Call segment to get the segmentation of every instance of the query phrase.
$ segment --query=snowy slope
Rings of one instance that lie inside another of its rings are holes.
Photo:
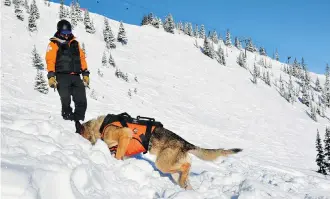
[[[43,58],[50,38],[54,33],[58,19],[58,3],[46,8],[42,0],[37,0],[41,18],[38,22],[38,33],[27,32],[27,13],[23,22],[15,18],[13,6],[1,8],[1,172],[1,194],[3,198],[185,198],[322,198],[330,198],[330,179],[317,173],[315,145],[316,130],[319,129],[322,139],[329,119],[320,117],[318,122],[312,121],[306,113],[310,109],[300,103],[289,104],[279,95],[274,86],[270,87],[262,83],[252,85],[250,73],[237,65],[236,61],[239,51],[235,48],[228,48],[227,66],[223,66],[205,56],[194,46],[195,40],[190,37],[178,34],[172,35],[161,30],[146,26],[142,27],[125,24],[129,45],[123,46],[117,42],[117,48],[110,51],[119,69],[129,75],[130,82],[125,82],[114,75],[115,69],[111,67],[101,67],[101,59],[105,47],[102,34],[103,16],[91,14],[97,30],[95,36],[85,32],[83,24],[73,31],[80,42],[84,42],[86,46],[88,66],[91,72],[91,89],[87,90],[88,100],[87,120],[102,114],[127,112],[133,116],[139,115],[153,117],[160,121],[168,128],[195,145],[210,148],[226,148],[237,147],[245,149],[242,153],[226,158],[220,158],[213,162],[205,162],[193,157],[192,169],[190,177],[194,191],[185,191],[174,184],[168,176],[162,174],[154,168],[153,157],[148,154],[122,161],[118,161],[111,157],[105,144],[100,141],[94,146],[74,132],[73,122],[63,121],[60,115],[60,102],[58,94],[51,89],[46,96],[32,89],[36,72],[31,63],[31,52],[34,44]],[[288,77],[280,71],[281,62],[272,61],[272,82],[281,75],[287,81]],[[259,55],[248,53],[248,66],[252,69],[254,61],[260,59]],[[116,36],[119,25],[117,21],[109,20],[112,30]],[[105,74],[102,78],[97,75],[98,68]],[[93,90],[97,100],[90,97]],[[133,97],[127,96],[130,88]],[[319,75],[322,84],[325,77]],[[198,40],[199,45],[203,45],[203,40]],[[315,81],[316,73],[311,77]],[[330,118],[329,109],[326,116]],[[136,75],[138,82],[133,81]],[[133,92],[136,87],[137,93]]]

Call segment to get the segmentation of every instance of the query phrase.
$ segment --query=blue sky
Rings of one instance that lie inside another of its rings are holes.
[[[208,0],[204,1],[190,0],[86,0],[80,0],[81,7],[106,16],[115,20],[122,20],[126,23],[139,25],[144,14],[152,12],[163,20],[168,13],[172,13],[175,21],[191,22],[194,24],[204,24],[207,30],[215,30],[223,37],[227,28],[230,29],[233,41],[235,36],[242,37],[251,37],[255,44],[264,46],[271,57],[277,47],[281,61],[286,61],[287,57],[291,56],[291,63],[295,57],[300,61],[303,56],[310,71],[324,74],[326,63],[330,63],[330,0],[278,0],[274,1],[266,0]],[[68,4],[69,0],[64,0]]]

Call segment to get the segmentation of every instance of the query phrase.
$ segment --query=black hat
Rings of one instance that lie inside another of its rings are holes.
[[[64,20],[60,20],[57,24],[57,30],[59,33],[66,34],[71,34],[72,32],[72,27],[70,23],[71,22],[67,22],[69,21],[62,19]]]

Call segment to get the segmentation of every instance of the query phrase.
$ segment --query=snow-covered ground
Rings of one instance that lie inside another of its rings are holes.
[[[326,118],[319,117],[318,123],[311,120],[306,112],[310,109],[299,102],[291,104],[281,97],[273,85],[269,87],[260,81],[258,85],[252,84],[250,72],[237,65],[236,61],[239,51],[235,48],[225,48],[227,66],[223,66],[202,54],[196,46],[193,38],[180,34],[173,35],[149,26],[142,27],[125,24],[129,45],[123,46],[119,43],[111,52],[119,69],[128,74],[130,83],[114,77],[115,67],[102,67],[101,60],[105,46],[103,40],[103,16],[91,14],[97,30],[95,35],[87,34],[82,23],[73,31],[79,41],[85,43],[89,68],[91,72],[91,81],[88,98],[87,120],[102,114],[127,112],[134,117],[138,115],[152,117],[161,122],[168,128],[195,145],[208,148],[227,148],[238,147],[244,149],[242,153],[226,158],[220,158],[213,162],[205,162],[194,157],[190,177],[194,190],[187,191],[174,184],[169,176],[164,175],[154,168],[153,156],[147,154],[120,161],[111,157],[105,144],[99,140],[94,147],[86,140],[74,132],[74,123],[63,120],[60,114],[60,100],[57,92],[50,90],[46,96],[33,89],[36,69],[32,67],[31,54],[34,44],[43,59],[50,38],[55,32],[58,19],[58,4],[44,5],[42,0],[36,0],[42,17],[38,22],[38,33],[27,32],[28,16],[25,12],[25,21],[20,21],[15,17],[13,5],[8,7],[2,5],[1,10],[1,192],[2,198],[43,198],[47,199],[66,198],[190,198],[330,198],[330,179],[315,172],[317,168],[315,161],[316,153],[315,146],[316,132],[319,128],[322,139],[330,117],[328,108]],[[281,76],[288,82],[288,77],[281,70],[281,63],[267,58],[272,64],[272,83]],[[255,61],[260,59],[260,55],[248,54],[248,65],[251,70]],[[117,21],[109,20],[112,30],[116,36],[119,26]],[[104,76],[99,78],[97,69],[103,70]],[[320,81],[324,83],[324,76],[319,75]],[[132,92],[132,97],[128,96],[129,88]],[[203,40],[198,40],[199,45],[203,45]],[[312,74],[314,82],[317,74]],[[138,82],[133,80],[136,75]],[[90,97],[93,91],[95,97]]]

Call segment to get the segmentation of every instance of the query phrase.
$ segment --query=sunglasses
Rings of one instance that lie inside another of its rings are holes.
[[[60,36],[64,37],[68,37],[72,34],[62,34],[61,32]]]

